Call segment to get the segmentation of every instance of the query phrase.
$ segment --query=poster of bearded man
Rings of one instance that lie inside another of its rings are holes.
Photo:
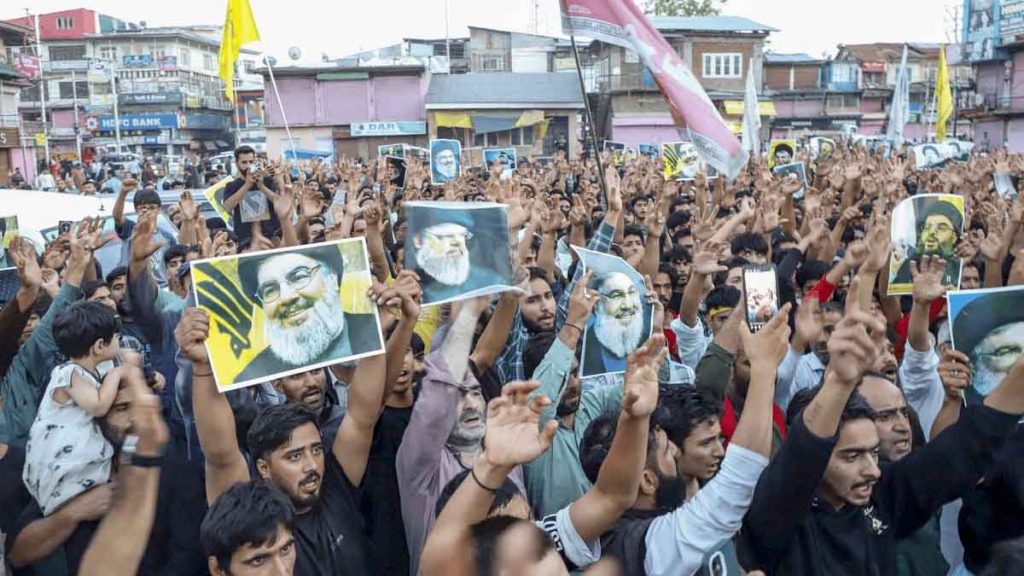
[[[893,211],[891,229],[891,241],[893,246],[889,268],[889,295],[912,294],[913,280],[910,263],[917,262],[924,256],[941,256],[946,262],[946,272],[943,277],[943,284],[949,289],[956,289],[960,286],[961,262],[955,250],[964,231],[964,204],[962,196],[941,194],[921,194],[906,199],[900,202]]]
[[[424,304],[439,304],[514,289],[508,226],[507,206],[501,204],[472,202],[409,202],[404,205],[408,228],[404,267],[415,271],[420,276]]]
[[[588,290],[588,297],[598,298],[593,314],[585,325],[580,370],[580,378],[625,371],[628,355],[637,349],[652,333],[653,307],[649,304],[648,296],[643,277],[622,258],[573,246],[583,264],[584,270],[593,272]]]
[[[209,337],[206,344],[218,390],[225,391],[260,383],[334,364],[383,353],[384,342],[377,308],[366,294],[372,282],[364,237],[338,241],[193,261],[191,266],[197,306],[207,311],[210,318]]]
[[[1010,371],[1024,352],[1024,285],[985,289],[955,291],[947,293],[952,348],[968,356],[971,372],[964,371],[970,385],[962,391],[968,405],[978,404],[1007,377]]]
[[[430,140],[430,147],[429,151],[431,171],[431,184],[440,186],[457,179],[461,174],[462,161],[461,156],[461,144],[458,140],[442,139]]]

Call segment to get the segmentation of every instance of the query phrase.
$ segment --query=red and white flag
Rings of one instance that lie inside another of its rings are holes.
[[[693,142],[701,157],[709,164],[730,178],[734,178],[746,163],[748,155],[737,138],[725,124],[720,114],[688,66],[683,62],[674,49],[648,20],[633,0],[561,0],[563,29],[566,34],[583,36],[636,51],[653,76],[667,101],[676,126],[682,134]]]

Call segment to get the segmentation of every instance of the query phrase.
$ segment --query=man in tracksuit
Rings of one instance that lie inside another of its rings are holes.
[[[873,412],[860,396],[852,394],[876,356],[853,348],[853,344],[878,342],[869,335],[885,334],[882,321],[856,309],[856,303],[850,305],[829,342],[830,362],[824,382],[809,405],[793,423],[783,447],[762,474],[744,523],[744,567],[763,570],[767,575],[851,575],[864,576],[896,574],[896,543],[919,529],[944,503],[954,500],[975,485],[1024,412],[1024,361],[1018,362],[1001,385],[986,398],[983,405],[965,408],[959,421],[929,443],[896,462],[878,465],[879,439]]]

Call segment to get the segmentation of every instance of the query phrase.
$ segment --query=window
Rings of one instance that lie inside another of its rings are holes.
[[[469,137],[468,139],[469,129],[463,128],[441,127],[437,127],[437,139],[452,139],[460,141],[464,147],[468,146]]]
[[[252,60],[244,60],[242,61],[244,73],[249,74],[254,74],[256,67],[256,62]]]
[[[532,145],[534,142],[534,126],[528,126],[526,127],[513,129],[511,132],[511,143],[514,145]]]
[[[166,49],[162,46],[153,46],[150,52],[151,56],[155,61],[162,58],[166,57]]]
[[[56,25],[57,29],[62,30],[68,30],[73,29],[74,25],[73,18],[71,17],[57,17],[56,20]]]
[[[738,53],[705,53],[703,56],[703,67],[702,76],[706,78],[742,78],[742,55]]]
[[[209,53],[203,53],[203,66],[205,70],[215,70],[216,68],[213,55]]]
[[[475,134],[474,139],[474,146],[483,147],[491,147],[499,145],[498,137],[501,132],[491,132],[493,133]]]
[[[77,97],[79,99],[88,98],[89,94],[88,89],[89,83],[85,81],[81,81],[77,82],[59,82],[59,95],[60,99],[65,99],[70,100]]]
[[[191,52],[186,48],[182,48],[179,53],[179,60],[178,64],[183,67],[187,67],[191,66]]]
[[[503,71],[505,68],[504,56],[482,56],[480,61],[481,63],[481,70],[488,71]]]
[[[86,48],[84,45],[72,45],[70,46],[50,46],[49,51],[50,61],[70,61],[85,60]]]
[[[112,61],[117,60],[118,56],[118,50],[116,46],[100,46],[100,59]]]

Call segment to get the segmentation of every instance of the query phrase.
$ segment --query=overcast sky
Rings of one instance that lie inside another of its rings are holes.
[[[727,0],[722,14],[744,16],[779,30],[770,36],[770,49],[779,52],[805,52],[815,56],[834,54],[837,43],[904,42],[948,42],[952,37],[952,20],[946,7],[960,4],[959,0]],[[445,0],[344,0],[329,2],[322,0],[250,0],[263,41],[262,49],[282,59],[290,46],[300,47],[303,61],[318,61],[321,53],[335,57],[396,42],[405,37],[445,37]],[[0,4],[0,19],[22,16],[27,7],[40,12],[86,7],[123,19],[146,22],[149,26],[222,23],[227,0],[3,0]],[[467,35],[467,25],[531,32],[536,19],[538,34],[559,34],[558,0],[447,0],[451,36]]]

